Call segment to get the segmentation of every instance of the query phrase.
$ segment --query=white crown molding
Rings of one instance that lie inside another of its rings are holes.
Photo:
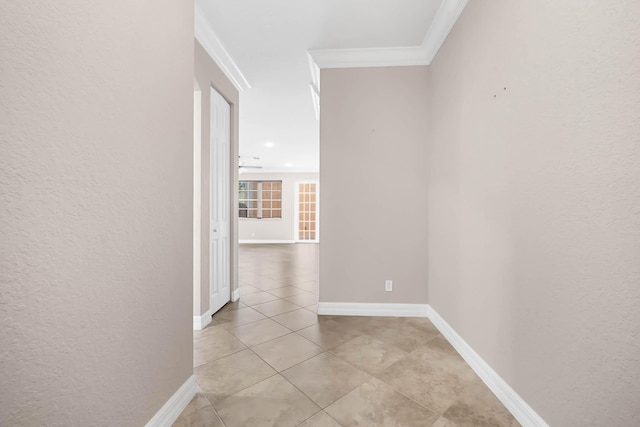
[[[547,423],[509,386],[505,380],[501,378],[497,372],[490,367],[490,366],[431,306],[427,306],[428,317],[441,333],[453,346],[468,364],[478,375],[488,387],[513,415],[522,426],[527,427],[549,427]]]
[[[423,50],[420,46],[415,47],[364,48],[362,49],[333,49],[311,50],[309,52],[319,68],[344,68],[367,67],[399,66],[416,65],[427,65]]]
[[[249,89],[251,87],[241,71],[222,44],[199,6],[195,4],[195,37],[211,57],[233,84],[239,92]]]
[[[423,41],[421,47],[425,58],[428,64],[430,64],[447,37],[469,0],[444,0],[441,4]]]
[[[174,394],[151,419],[146,425],[146,427],[162,427],[171,426],[190,402],[196,394],[197,390],[197,386],[195,377],[193,374]]]
[[[319,68],[344,68],[367,67],[429,65],[435,56],[469,0],[443,0],[421,45],[408,47],[368,48],[360,49],[321,49],[308,51]]]
[[[393,317],[427,317],[427,304],[404,304],[382,303],[351,303],[329,302],[319,302],[318,307],[318,315],[325,315],[360,316]]]
[[[198,331],[203,329],[211,323],[212,319],[212,314],[211,310],[209,310],[200,316],[193,316],[193,330],[197,330]]]

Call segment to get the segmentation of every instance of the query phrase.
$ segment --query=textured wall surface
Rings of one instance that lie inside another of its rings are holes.
[[[0,412],[1,426],[143,426],[192,374],[192,177],[193,5],[189,2],[121,1],[95,2],[22,0],[0,2]]]
[[[296,211],[295,200],[296,182],[301,181],[318,180],[319,174],[315,173],[245,173],[240,176],[240,180],[281,180],[283,185],[282,192],[282,219],[273,220],[239,219],[239,240],[278,240],[293,241],[295,237],[295,209]]]
[[[201,90],[202,113],[201,121],[201,239],[200,304],[200,312],[193,315],[200,315],[205,313],[209,310],[210,296],[210,241],[209,237],[210,223],[210,136],[211,98],[209,88],[213,88],[224,97],[231,106],[231,138],[230,157],[231,165],[229,169],[231,174],[230,179],[233,189],[238,188],[237,181],[238,177],[237,164],[239,141],[239,95],[238,91],[206,52],[199,42],[195,41],[195,78]],[[232,243],[231,254],[231,266],[230,275],[232,291],[237,288],[237,258],[238,214],[235,208],[238,204],[237,199],[238,193],[232,190],[231,195],[233,200],[230,204],[232,221],[230,239]]]
[[[427,130],[427,66],[342,69],[325,69],[321,70],[320,180],[322,193],[320,239],[320,302],[399,303],[427,303],[427,225],[426,214],[427,144],[425,138]],[[394,280],[394,292],[384,292],[384,279]]]
[[[517,2],[500,0],[469,3],[429,70],[433,117],[429,212],[429,302],[464,338],[551,426],[637,426],[640,420],[640,2],[556,1]]]

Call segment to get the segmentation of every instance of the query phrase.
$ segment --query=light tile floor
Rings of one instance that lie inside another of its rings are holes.
[[[473,426],[515,426],[519,424],[427,319],[413,318],[317,316],[318,288],[318,246],[311,244],[292,245],[240,245],[239,260],[240,301],[228,304],[213,316],[213,323],[202,331],[194,332],[194,371],[199,388],[198,393],[173,426],[211,427],[268,426],[280,427],[399,426],[440,427]]]

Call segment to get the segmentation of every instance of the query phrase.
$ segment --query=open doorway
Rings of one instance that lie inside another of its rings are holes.
[[[246,308],[245,312],[285,321],[295,318],[300,322],[289,326],[311,326],[307,322],[315,321],[319,290],[319,194],[320,190],[318,173],[291,173],[277,172],[245,173],[239,177],[239,245],[238,266],[240,301]]]

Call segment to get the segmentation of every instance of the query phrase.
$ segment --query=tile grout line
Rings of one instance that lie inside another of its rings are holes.
[[[371,374],[363,370],[337,355],[327,350],[327,352],[355,369],[356,369],[379,381],[380,381],[389,387],[394,391],[420,406],[421,407],[439,416],[442,416],[446,410],[441,414],[437,411],[422,404],[416,401],[412,398],[399,391],[393,386],[389,384],[383,380],[379,378],[375,374]],[[350,342],[364,335],[368,336],[375,339],[376,338],[371,336],[366,334],[367,333],[362,333],[362,334],[346,342]],[[385,369],[390,367],[403,360],[404,358],[397,361]],[[336,402],[336,401],[340,399],[336,399],[332,404]],[[406,357],[410,354],[408,351]],[[354,390],[351,390],[348,394]],[[345,343],[339,345],[347,344]],[[361,385],[357,387],[356,388],[360,387]],[[432,340],[426,341],[428,342]]]

